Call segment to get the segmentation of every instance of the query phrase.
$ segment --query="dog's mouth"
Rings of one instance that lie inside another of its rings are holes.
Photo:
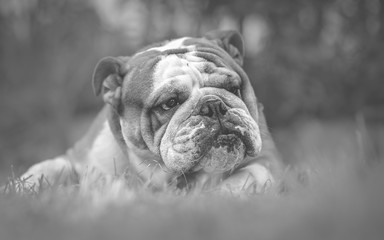
[[[194,172],[202,170],[209,173],[214,172],[223,172],[234,168],[245,158],[246,154],[246,147],[244,143],[239,136],[233,133],[227,134],[220,134],[215,138],[211,144],[211,146],[204,155],[203,155],[192,169],[193,173]]]
[[[195,172],[200,170],[208,172],[224,172],[233,169],[245,159],[247,155],[252,156],[257,155],[261,148],[261,143],[258,126],[250,117],[239,110],[230,109],[228,117],[219,122],[215,121],[211,121],[198,116],[192,117],[179,128],[169,145],[164,145],[161,150],[164,163],[170,171],[181,172]]]

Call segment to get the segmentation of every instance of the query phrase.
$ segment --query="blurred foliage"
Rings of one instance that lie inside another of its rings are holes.
[[[196,36],[213,29],[236,29],[243,33],[246,43],[247,58],[245,68],[253,82],[258,98],[264,103],[266,115],[272,127],[287,126],[299,119],[310,117],[324,119],[344,118],[358,115],[374,121],[384,120],[384,45],[384,6],[380,0],[274,0],[224,0],[196,1],[156,0],[91,0],[87,1],[65,0],[58,1],[44,0],[0,0],[0,113],[0,162],[7,164],[18,162],[30,162],[53,156],[70,146],[73,140],[86,131],[79,122],[86,115],[95,113],[102,105],[101,101],[93,96],[90,80],[94,66],[100,58],[109,55],[130,55],[142,46],[159,40],[187,35]]]

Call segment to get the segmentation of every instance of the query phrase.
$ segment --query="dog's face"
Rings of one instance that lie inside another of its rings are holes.
[[[169,170],[179,173],[200,171],[211,172],[224,172],[232,169],[244,161],[249,156],[255,156],[261,150],[261,141],[259,129],[256,99],[248,78],[241,66],[243,58],[243,43],[240,35],[235,32],[217,32],[208,34],[202,38],[183,38],[160,44],[143,50],[131,57],[107,58],[102,60],[97,66],[94,76],[94,87],[97,93],[102,93],[104,100],[114,108],[119,117],[119,125],[124,143],[127,148],[150,152],[161,160]]]

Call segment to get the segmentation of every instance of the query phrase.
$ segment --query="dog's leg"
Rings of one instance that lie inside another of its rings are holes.
[[[229,192],[234,194],[238,194],[244,192],[257,193],[261,193],[265,191],[271,187],[275,182],[274,178],[270,172],[266,167],[262,165],[257,163],[252,164],[247,166],[239,169],[226,179],[220,184],[219,190],[226,192]]]
[[[32,188],[37,190],[49,186],[54,186],[72,184],[76,183],[78,181],[78,177],[76,172],[73,166],[66,156],[60,156],[53,159],[43,161],[34,165],[27,170],[20,178],[27,188]]]
[[[260,153],[253,159],[247,162],[244,166],[240,166],[233,174],[222,182],[220,186],[220,190],[229,191],[235,193],[252,190],[254,192],[259,193],[278,183],[280,180],[283,167],[283,163],[273,140],[267,126],[263,111],[263,107],[259,103],[259,121],[258,121],[262,143],[262,148]]]

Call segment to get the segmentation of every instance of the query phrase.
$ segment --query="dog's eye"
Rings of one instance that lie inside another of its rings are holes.
[[[240,89],[237,87],[233,87],[228,90],[228,91],[234,94],[239,97],[240,97]]]
[[[173,108],[179,104],[178,99],[176,98],[172,98],[170,99],[161,105],[161,108],[164,110],[169,110]]]

